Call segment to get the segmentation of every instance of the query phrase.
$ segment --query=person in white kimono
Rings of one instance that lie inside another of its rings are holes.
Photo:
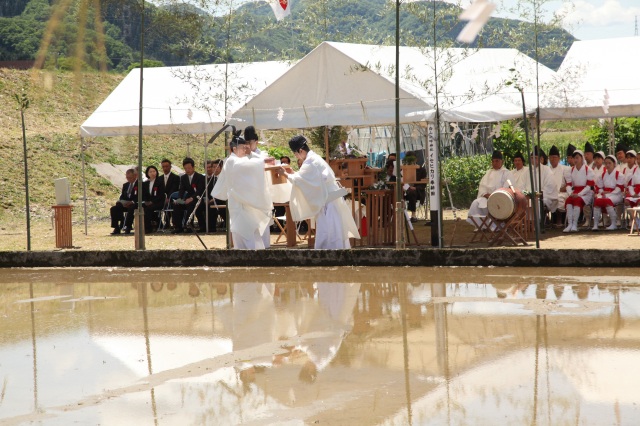
[[[578,221],[582,208],[586,205],[590,205],[593,199],[593,191],[592,189],[595,185],[595,177],[591,168],[584,164],[584,154],[580,149],[573,152],[574,166],[572,167],[567,179],[567,191],[569,194],[565,204],[567,216],[567,226],[562,232],[577,232],[578,228]]]
[[[259,138],[254,126],[249,126],[244,129],[244,138],[249,145],[249,157],[261,159],[266,163],[273,163],[275,159],[269,156],[268,152],[258,149]],[[286,188],[279,185],[273,185],[271,179],[271,174],[267,172],[265,176],[266,182],[266,187],[270,193],[272,202],[279,203],[284,203],[289,201],[288,196],[290,192],[290,187]],[[262,235],[263,243],[266,248],[270,248],[270,227],[267,227]]]
[[[595,152],[594,148],[592,144],[588,142],[586,142],[584,150],[584,158],[585,164],[593,170],[595,154]]]
[[[628,149],[624,144],[618,143],[615,148],[615,154],[618,161],[617,170],[626,175],[627,167],[626,157],[626,153]]]
[[[225,162],[217,183],[211,192],[211,198],[226,200],[229,215],[230,227],[234,249],[266,249],[262,236],[271,223],[273,205],[266,184],[263,159],[250,157],[249,145],[239,134],[234,136],[230,144],[232,152]]]
[[[636,164],[637,154],[635,150],[628,150],[626,155],[628,170],[625,180],[626,190],[625,205],[628,207],[637,207],[640,202],[640,167]]]
[[[526,165],[525,159],[522,153],[518,152],[513,159],[514,168],[509,173],[509,179],[514,188],[523,192],[531,192],[531,181],[530,176],[529,169]]]
[[[487,171],[481,180],[479,186],[477,198],[472,203],[468,212],[467,222],[476,227],[472,217],[476,216],[486,216],[488,213],[487,200],[492,193],[496,190],[507,186],[506,182],[508,178],[509,172],[503,165],[503,156],[501,152],[496,150],[492,155],[492,168]]]
[[[603,173],[604,169],[604,159],[605,155],[603,151],[598,151],[592,155],[593,160],[591,164],[587,164],[593,171],[594,175],[596,178]],[[591,227],[591,219],[594,218],[593,213],[593,209],[591,205],[585,205],[583,209],[583,216],[585,220],[584,227]],[[589,157],[586,151],[585,152],[585,157]],[[587,145],[591,145],[588,142]]]
[[[315,220],[316,228],[315,249],[343,249],[350,248],[349,238],[360,238],[357,226],[350,211],[343,198],[347,191],[338,185],[333,170],[320,156],[311,151],[304,136],[299,135],[292,138],[289,142],[290,147],[297,159],[302,160],[302,165],[298,172],[290,173],[284,168],[280,168],[279,172],[285,176],[292,185],[290,200],[290,209],[293,220],[298,221],[310,219]]]
[[[605,158],[604,166],[605,170],[600,173],[595,174],[596,178],[595,185],[594,216],[594,222],[592,230],[597,231],[604,209],[608,215],[611,223],[605,230],[617,230],[616,219],[615,205],[622,203],[623,199],[624,183],[624,177],[616,168],[617,163],[616,158],[612,154]]]
[[[549,166],[544,165],[542,162],[544,154],[538,155],[538,148],[534,147],[534,152],[530,155],[531,165],[533,169],[534,181],[534,187],[537,192],[542,192],[543,201],[546,208],[549,212],[553,213],[557,210],[558,196],[558,191],[553,173]]]
[[[560,154],[558,149],[555,145],[550,148],[549,157],[550,169],[556,188],[557,198],[556,209],[554,213],[552,213],[552,220],[558,228],[563,222],[562,211],[563,213],[566,199],[568,195],[566,191],[565,172],[568,173],[569,167],[560,163]]]

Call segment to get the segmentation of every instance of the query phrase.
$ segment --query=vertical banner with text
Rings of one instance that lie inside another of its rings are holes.
[[[428,173],[430,193],[430,211],[440,211],[440,191],[439,168],[439,152],[438,143],[436,135],[436,129],[434,123],[429,123],[427,129],[428,162]]]

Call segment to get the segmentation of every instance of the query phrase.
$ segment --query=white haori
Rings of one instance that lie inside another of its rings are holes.
[[[557,210],[558,202],[558,189],[556,183],[554,174],[548,166],[544,165],[541,165],[533,168],[534,178],[534,187],[536,192],[540,192],[539,184],[543,195],[543,201],[548,210],[553,213]],[[540,178],[538,177],[538,173],[540,174]]]
[[[316,222],[316,248],[350,248],[341,243],[335,241],[346,241],[350,238],[360,238],[359,232],[352,215],[342,197],[346,194],[346,190],[338,185],[333,171],[325,161],[312,151],[308,151],[306,158],[298,172],[287,176],[292,185],[290,200],[290,209],[293,220],[297,222],[313,218]],[[323,241],[331,241],[330,247],[324,247]],[[329,235],[321,239],[319,244],[319,236]]]
[[[468,216],[485,216],[488,214],[487,203],[487,198],[484,197],[485,194],[491,194],[498,189],[506,187],[509,172],[506,168],[502,167],[497,170],[492,168],[487,171],[481,180],[479,187],[477,198],[472,203],[468,212],[467,222],[474,226],[474,224]]]
[[[585,205],[590,205],[593,200],[593,192],[590,185],[595,185],[595,176],[592,169],[587,166],[588,165],[583,164],[582,168],[578,169],[575,166],[571,168],[570,172],[567,178],[567,191],[570,195],[575,193],[584,200]],[[583,187],[580,191],[576,192],[574,188]]]
[[[627,173],[626,186],[629,196],[626,197],[626,199],[636,203],[640,200],[640,191],[636,191],[636,185],[640,185],[640,166],[636,166]]]
[[[623,201],[623,193],[621,187],[624,188],[624,175],[615,169],[614,169],[612,173],[608,173],[605,168],[603,173],[596,174],[596,179],[595,183],[598,190],[598,194],[601,194],[605,197],[610,199],[614,205],[619,204]],[[605,189],[613,190],[610,192],[605,192]]]
[[[272,222],[272,204],[270,194],[266,187],[266,182],[264,170],[264,160],[260,158],[238,157],[233,153],[226,160],[217,183],[211,192],[211,197],[223,200],[228,200],[227,207],[229,211],[230,230],[234,235],[234,248],[257,249],[266,248],[262,236]]]
[[[522,192],[526,191],[531,193],[531,181],[528,167],[524,166],[521,170],[511,170],[509,173],[509,179],[514,188]]]

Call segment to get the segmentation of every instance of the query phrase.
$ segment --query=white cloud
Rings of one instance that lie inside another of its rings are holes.
[[[578,23],[591,26],[603,27],[614,24],[626,24],[634,22],[635,16],[640,14],[640,7],[623,5],[619,0],[605,0],[598,4],[594,4],[593,0],[574,0],[573,9],[568,15],[566,21],[570,23]]]

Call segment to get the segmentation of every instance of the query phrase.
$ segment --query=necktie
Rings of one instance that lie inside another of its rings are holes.
[[[164,181],[166,187],[168,180],[168,175],[164,175]]]
[[[133,184],[129,183],[127,193],[127,197],[130,198],[131,196],[132,189],[132,185]]]

